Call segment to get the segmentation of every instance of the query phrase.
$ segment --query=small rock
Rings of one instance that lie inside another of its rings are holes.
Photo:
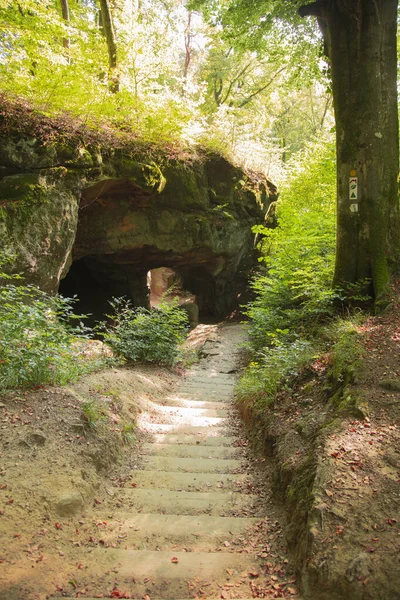
[[[70,492],[72,493],[65,494],[58,499],[55,504],[55,509],[57,513],[61,516],[68,516],[73,515],[81,511],[83,507],[83,501],[81,495],[77,492]]]

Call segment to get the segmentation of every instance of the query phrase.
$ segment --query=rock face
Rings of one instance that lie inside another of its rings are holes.
[[[80,311],[100,314],[107,310],[107,300],[114,296],[128,295],[135,305],[148,305],[147,272],[158,267],[172,268],[181,279],[186,290],[195,296],[200,311],[224,317],[238,304],[240,295],[246,287],[249,272],[254,263],[254,236],[251,231],[253,225],[263,223],[266,211],[276,191],[267,181],[248,175],[219,156],[213,155],[184,161],[180,159],[151,161],[144,151],[140,157],[124,150],[112,150],[99,146],[86,147],[54,141],[49,145],[39,138],[8,131],[0,131],[0,250],[16,254],[12,270],[23,273],[26,280],[53,294],[58,290],[68,297],[77,294],[81,299]]]

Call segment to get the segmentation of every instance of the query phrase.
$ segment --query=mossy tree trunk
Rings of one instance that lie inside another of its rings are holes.
[[[398,0],[321,0],[300,8],[300,14],[317,16],[324,36],[325,48],[331,65],[333,97],[336,123],[337,157],[337,250],[334,284],[353,283],[369,277],[372,281],[375,299],[379,301],[385,293],[389,279],[390,271],[398,266],[400,253],[400,228],[398,196],[399,151],[397,93],[397,48],[396,44]]]
[[[115,93],[119,91],[120,84],[118,70],[118,52],[115,33],[110,6],[108,0],[99,0],[101,13],[101,26],[103,29],[107,44],[109,60],[109,87],[112,92]]]

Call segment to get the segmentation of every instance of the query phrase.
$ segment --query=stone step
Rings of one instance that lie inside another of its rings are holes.
[[[138,422],[139,426],[148,433],[157,434],[178,434],[201,435],[209,437],[217,437],[226,436],[227,430],[227,426],[221,418],[219,424],[209,425],[199,425],[183,423],[174,424],[166,423],[158,423],[138,418]]]
[[[228,458],[224,459],[210,458],[183,458],[168,456],[148,456],[143,462],[141,466],[142,470],[177,472],[202,473],[233,473],[240,472],[243,466],[242,461]]]
[[[116,519],[111,520],[107,517],[98,519],[108,522],[107,526],[101,535],[106,544],[117,543],[124,547],[135,549],[155,550],[159,549],[164,550],[179,545],[181,550],[185,547],[187,551],[214,550],[221,545],[225,548],[224,542],[231,543],[238,536],[245,533],[252,525],[258,522],[257,518],[214,517],[206,515],[189,516],[173,514],[169,515],[149,514],[145,513],[133,516],[128,514],[118,514]]]
[[[226,392],[224,391],[206,391],[196,388],[185,390],[186,391],[181,390],[178,395],[183,399],[194,401],[199,401],[220,402],[224,404],[231,402],[233,395],[233,391]]]
[[[216,410],[229,410],[233,403],[227,402],[229,403],[211,401],[203,400],[194,400],[188,399],[183,396],[177,395],[173,396],[169,396],[164,403],[159,403],[155,402],[153,403],[155,407],[164,406],[176,407],[191,408],[205,409]]]
[[[230,374],[222,373],[210,370],[195,370],[193,369],[184,376],[183,383],[198,381],[209,383],[220,382],[226,383],[230,383],[237,378],[235,374]]]
[[[228,415],[228,411],[225,409],[213,409],[198,407],[180,407],[164,405],[157,405],[156,412],[174,419],[179,418],[192,422],[194,418],[204,419],[205,418],[224,418]]]
[[[189,383],[181,384],[178,388],[178,393],[185,393],[194,391],[205,392],[213,394],[221,393],[230,394],[234,391],[235,383],[229,384],[223,384],[200,382],[187,382]]]
[[[81,571],[77,569],[69,574],[70,580],[97,582],[90,585],[90,590],[95,598],[97,590],[109,597],[114,586],[131,596],[141,598],[147,594],[153,599],[158,596],[164,600],[187,597],[191,580],[195,586],[204,581],[209,587],[204,588],[208,591],[214,589],[217,583],[221,585],[240,575],[244,571],[255,571],[258,567],[257,559],[251,555],[236,554],[227,552],[182,552],[174,550],[164,551],[127,550],[110,548],[95,549],[91,553],[90,567]],[[243,597],[250,595],[250,587],[245,585],[240,588],[244,591]]]
[[[225,459],[234,458],[240,453],[240,449],[236,447],[222,446],[208,446],[188,444],[170,444],[144,443],[141,448],[146,454],[148,456],[176,457],[185,458],[203,458],[205,459],[210,458]]]
[[[130,481],[126,484],[128,488],[135,484],[137,488],[162,489],[167,489],[173,491],[212,491],[216,492],[231,491],[240,491],[248,479],[247,474],[233,474],[197,473],[169,472],[149,471],[139,470],[132,473]]]
[[[201,445],[204,446],[232,446],[237,442],[236,438],[229,436],[219,436],[212,437],[208,436],[208,429],[207,433],[189,434],[181,434],[157,433],[153,435],[153,439],[154,443],[167,444]]]
[[[237,492],[183,492],[160,489],[115,488],[115,497],[110,500],[110,504],[125,511],[132,510],[132,515],[139,512],[152,513],[190,515],[233,516],[253,516],[252,511],[256,503],[257,495],[245,494]]]
[[[151,420],[149,415],[144,414],[138,419],[138,423],[145,428],[149,425],[170,425],[178,429],[184,426],[211,428],[221,426],[226,423],[226,417],[213,417],[191,416],[189,415],[185,417],[181,416],[175,417],[173,419],[160,414],[151,415],[154,417]]]

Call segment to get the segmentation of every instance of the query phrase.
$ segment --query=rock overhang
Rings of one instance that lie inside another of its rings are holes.
[[[47,291],[56,293],[61,278],[68,278],[74,263],[84,262],[93,277],[119,293],[130,296],[135,303],[146,304],[148,293],[145,282],[145,274],[153,268],[168,267],[177,271],[186,283],[189,290],[199,296],[199,304],[217,316],[225,316],[234,308],[239,295],[246,285],[248,274],[254,264],[254,237],[251,230],[253,225],[263,223],[266,210],[276,194],[276,188],[264,178],[247,173],[216,154],[188,160],[147,160],[146,154],[136,157],[122,150],[112,151],[96,147],[81,152],[69,146],[67,156],[64,144],[53,143],[46,156],[46,144],[19,134],[7,138],[0,153],[3,178],[0,182],[0,201],[5,210],[0,225],[3,235],[2,249],[16,253],[14,269],[23,273],[27,282],[35,283]],[[30,204],[29,185],[33,175],[40,176],[40,188],[34,206]],[[15,177],[15,190],[10,194],[10,178]],[[74,284],[82,277],[77,271]],[[25,177],[28,185],[20,185]]]

